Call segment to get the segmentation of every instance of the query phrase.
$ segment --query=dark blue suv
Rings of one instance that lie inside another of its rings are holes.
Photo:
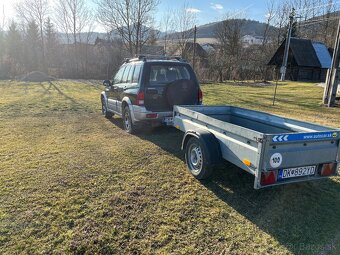
[[[112,82],[108,80],[104,81],[105,89],[101,94],[102,110],[103,115],[108,118],[112,118],[114,114],[122,117],[124,129],[129,133],[133,133],[142,124],[148,124],[153,126],[157,126],[163,124],[169,125],[172,121],[172,111],[174,105],[197,105],[202,103],[202,93],[196,76],[191,66],[187,63],[179,58],[162,58],[153,59],[142,56],[141,57],[126,60],[119,70],[113,78]]]

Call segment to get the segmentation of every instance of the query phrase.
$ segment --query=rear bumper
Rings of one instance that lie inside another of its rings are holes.
[[[162,112],[156,112],[148,111],[145,107],[133,105],[132,108],[132,118],[133,122],[144,122],[146,121],[163,122],[164,118],[167,117],[171,117],[173,116],[173,112],[172,111]],[[156,116],[147,116],[150,115],[154,115],[157,114]]]
[[[314,175],[305,176],[301,177],[294,177],[290,179],[280,180],[276,177],[276,179],[275,183],[267,185],[262,185],[260,182],[258,183],[257,184],[255,180],[255,189],[266,188],[268,187],[282,185],[287,184],[304,182],[317,180],[326,179],[331,178],[329,177],[339,176],[340,168],[340,164],[338,161],[334,162],[336,164],[334,173],[328,176],[321,176],[318,170],[321,164],[317,165],[317,169]]]

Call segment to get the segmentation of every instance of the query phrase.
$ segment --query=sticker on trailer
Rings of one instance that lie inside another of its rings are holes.
[[[277,135],[273,136],[272,141],[275,142],[287,142],[292,141],[311,140],[326,139],[333,138],[337,138],[339,137],[339,133],[337,132],[318,132],[316,133],[307,133],[297,134],[281,135]]]
[[[282,157],[281,153],[275,153],[271,156],[270,161],[270,166],[273,168],[278,168],[282,163],[283,158]]]

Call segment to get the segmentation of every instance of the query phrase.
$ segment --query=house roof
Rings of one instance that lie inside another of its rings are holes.
[[[156,45],[144,45],[141,49],[141,54],[150,55],[165,55],[164,46]]]
[[[321,66],[312,44],[310,40],[293,38],[292,37],[290,45],[290,48],[298,65],[298,66],[315,67],[321,67]]]
[[[327,68],[327,69],[331,67],[331,63],[332,59],[330,54],[326,46],[322,43],[317,42],[313,42],[312,44],[313,46],[319,61],[321,65],[321,68]]]
[[[310,67],[329,68],[331,64],[331,57],[326,46],[322,43],[316,42],[312,42],[311,40],[305,39],[291,38],[290,47],[290,56],[293,55],[295,61],[298,66]],[[270,61],[268,65],[281,65],[283,60],[283,54],[285,46],[286,41],[284,41],[278,49]]]
[[[190,54],[189,55],[193,53],[193,52],[195,48],[196,55],[201,58],[206,58],[208,54],[207,53],[204,49],[199,43],[187,42],[184,47],[183,52],[184,57],[188,57],[186,55]],[[179,47],[175,50],[174,55],[182,55],[181,49]]]

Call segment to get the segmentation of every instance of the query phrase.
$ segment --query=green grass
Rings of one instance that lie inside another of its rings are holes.
[[[99,97],[102,87],[98,84],[89,82],[61,81],[40,84],[0,81],[0,254],[193,254],[322,254],[340,254],[340,177],[321,181],[281,186],[257,191],[253,189],[253,177],[232,165],[227,163],[217,169],[210,181],[198,182],[187,172],[180,149],[181,133],[173,129],[160,129],[135,136],[126,134],[121,128],[121,119],[107,120],[101,116]],[[220,84],[203,86],[205,104],[230,104],[274,113],[340,128],[340,108],[328,109],[320,105],[323,88],[307,83],[289,83],[278,86],[277,105],[271,106],[274,87],[251,87]]]

